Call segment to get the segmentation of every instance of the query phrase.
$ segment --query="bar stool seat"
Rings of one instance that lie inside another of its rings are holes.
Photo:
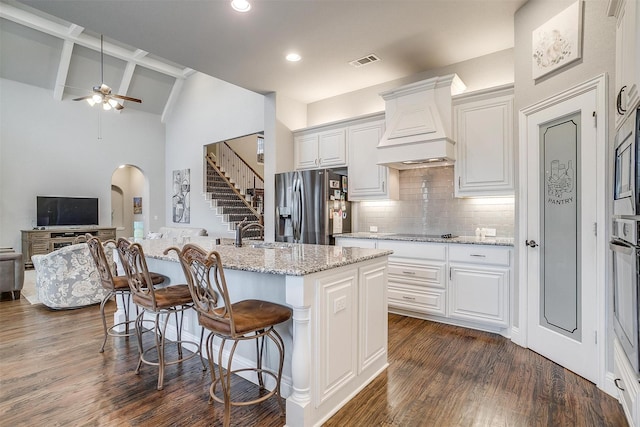
[[[240,334],[245,334],[261,330],[266,328],[287,321],[291,316],[291,311],[288,307],[260,300],[244,300],[231,305],[234,318],[235,333]],[[199,322],[202,326],[226,335],[231,336],[232,332],[231,328],[231,324],[228,320],[229,316],[228,313],[220,320],[206,316],[199,316]],[[216,309],[215,312],[222,317],[224,309]]]

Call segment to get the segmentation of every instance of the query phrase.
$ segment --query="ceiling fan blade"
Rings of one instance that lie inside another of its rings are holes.
[[[142,103],[142,100],[140,99],[130,97],[122,95],[115,94],[111,94],[110,97],[115,98],[122,99],[128,101],[140,103]]]
[[[89,96],[86,96],[78,98],[74,98],[73,101],[79,101],[86,100],[92,98],[92,95],[87,95]]]

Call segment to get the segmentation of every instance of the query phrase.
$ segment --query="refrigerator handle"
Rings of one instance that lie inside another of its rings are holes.
[[[299,184],[299,177],[298,173],[295,173],[293,181],[292,204],[292,223],[294,243],[299,239],[300,216],[299,213],[299,201],[300,197]]]

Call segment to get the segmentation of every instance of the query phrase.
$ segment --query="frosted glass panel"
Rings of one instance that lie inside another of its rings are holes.
[[[540,128],[542,168],[541,197],[541,212],[543,236],[541,244],[541,266],[540,325],[581,341],[581,303],[579,252],[579,205],[580,183],[578,179],[580,175],[579,153],[580,139],[580,113],[555,121]]]

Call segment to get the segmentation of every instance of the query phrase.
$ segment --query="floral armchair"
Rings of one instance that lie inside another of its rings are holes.
[[[48,307],[56,309],[81,307],[101,302],[108,292],[102,285],[96,266],[86,243],[81,243],[64,247],[44,255],[33,255],[32,260],[36,273],[36,292],[40,301]],[[112,257],[112,248],[105,248],[107,257]]]

